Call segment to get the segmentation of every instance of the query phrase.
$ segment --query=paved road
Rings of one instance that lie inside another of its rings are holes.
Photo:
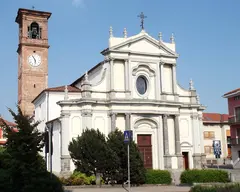
[[[153,186],[154,187],[135,187],[131,188],[131,192],[189,192],[190,188],[191,187],[184,187],[166,186],[161,186],[157,187]],[[65,191],[67,192],[124,192],[126,191],[122,188],[79,188],[77,189],[71,189]]]

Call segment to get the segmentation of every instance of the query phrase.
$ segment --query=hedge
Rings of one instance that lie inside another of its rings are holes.
[[[147,170],[146,175],[146,184],[171,184],[172,180],[170,172],[166,170]]]
[[[219,170],[186,170],[181,174],[180,179],[182,184],[186,184],[201,183],[209,183],[216,182],[225,183],[230,182],[227,171]]]
[[[225,185],[217,185],[213,186],[215,185],[209,186],[202,186],[198,185],[191,188],[190,192],[239,192],[240,190],[240,184],[227,184]]]

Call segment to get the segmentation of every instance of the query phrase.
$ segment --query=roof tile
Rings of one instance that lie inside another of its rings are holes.
[[[227,114],[211,113],[203,113],[203,122],[210,122],[208,123],[213,122],[220,122],[218,123],[228,122],[228,119],[229,115]]]

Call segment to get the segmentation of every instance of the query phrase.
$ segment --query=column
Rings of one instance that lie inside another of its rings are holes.
[[[172,161],[171,157],[169,153],[169,146],[168,131],[168,124],[167,119],[168,121],[168,115],[164,114],[163,117],[163,133],[164,149],[164,165],[165,169],[171,169],[172,167]]]
[[[125,74],[125,91],[129,91],[129,74],[128,70],[129,72],[128,60],[125,60],[125,66],[124,64]]]
[[[131,130],[131,120],[130,122],[131,114],[129,113],[125,113],[125,130]]]
[[[70,172],[70,162],[71,158],[68,150],[68,146],[70,141],[69,126],[69,120],[70,114],[71,113],[62,111],[61,117],[60,121],[61,119],[61,174],[69,174]]]
[[[172,67],[172,79],[173,89],[173,93],[174,95],[177,94],[177,87],[176,72],[176,64],[173,64]]]
[[[116,127],[116,113],[111,113],[111,132],[115,131]]]
[[[175,138],[175,155],[177,156],[178,162],[178,169],[182,169],[183,167],[183,158],[181,152],[180,141],[180,137],[179,122],[179,115],[175,115],[174,120],[174,129],[175,127],[174,131],[175,135],[174,134]]]

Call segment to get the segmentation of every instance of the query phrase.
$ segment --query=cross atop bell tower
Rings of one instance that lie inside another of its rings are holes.
[[[32,103],[33,99],[42,91],[48,87],[48,48],[50,47],[48,43],[48,20],[52,13],[35,10],[25,9],[19,9],[15,21],[19,26],[19,42],[17,51],[18,55],[18,103],[21,109],[25,115],[33,116],[34,112],[34,106]]]

